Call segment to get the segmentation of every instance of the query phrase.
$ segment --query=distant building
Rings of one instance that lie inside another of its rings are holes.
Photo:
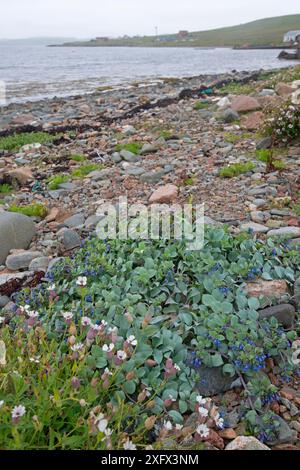
[[[287,32],[284,36],[284,42],[289,43],[300,42],[300,30],[296,30],[298,31],[291,31]]]
[[[179,30],[178,37],[181,39],[187,39],[189,35],[189,32],[185,30],[181,30],[180,32]]]

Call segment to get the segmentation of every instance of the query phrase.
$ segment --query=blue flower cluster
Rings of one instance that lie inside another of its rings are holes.
[[[191,365],[192,366],[197,369],[198,368],[200,367],[202,363],[200,359],[196,356],[196,351],[192,351],[191,356],[192,354]]]
[[[257,267],[253,267],[247,274],[245,278],[247,280],[252,280],[256,278],[258,276],[263,272],[263,268],[262,267],[258,268]]]
[[[266,405],[279,400],[280,399],[280,395],[276,392],[272,393],[270,393],[266,395],[262,398],[262,404],[265,405]]]

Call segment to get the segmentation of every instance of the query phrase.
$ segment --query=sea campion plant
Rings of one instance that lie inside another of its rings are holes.
[[[285,143],[292,140],[300,138],[300,106],[292,103],[291,100],[289,100],[272,109],[269,113],[266,120],[264,129],[267,134],[272,136],[274,144],[283,142]]]

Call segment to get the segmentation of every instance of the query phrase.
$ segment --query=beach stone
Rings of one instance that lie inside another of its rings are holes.
[[[25,272],[20,272],[5,274],[0,274],[0,287],[10,281],[15,280],[21,280],[26,278],[30,276],[32,276],[33,273],[30,271],[23,271]]]
[[[296,238],[300,237],[300,227],[291,226],[287,227],[284,227],[268,231],[267,237],[273,237],[280,236],[284,237],[286,236],[290,238]]]
[[[240,225],[240,229],[243,231],[250,231],[254,233],[264,233],[268,232],[269,228],[264,225],[257,223],[253,222],[249,222]]]
[[[116,163],[118,163],[122,161],[122,159],[119,152],[114,152],[112,155],[112,161]]]
[[[257,110],[261,108],[261,106],[258,101],[254,98],[246,95],[240,95],[236,97],[232,101],[231,105],[232,109],[237,112],[246,112],[253,111]]]
[[[273,96],[275,93],[276,92],[272,89],[263,89],[259,94],[259,96]]]
[[[165,171],[158,171],[156,172],[148,172],[144,173],[140,176],[140,180],[144,182],[151,183],[155,183],[161,180],[165,175]]]
[[[94,181],[99,181],[108,178],[110,175],[111,177],[111,169],[105,169],[101,170],[97,170],[90,173],[89,173],[88,177],[92,179]]]
[[[158,150],[156,146],[152,144],[146,143],[145,143],[142,148],[140,152],[141,155],[146,155],[151,153],[155,153]]]
[[[88,217],[85,222],[84,227],[89,230],[92,229],[96,228],[97,225],[103,217],[95,215],[92,215]]]
[[[42,256],[32,260],[29,266],[29,270],[34,271],[42,271],[46,272],[49,264],[49,257],[43,256]]]
[[[243,122],[244,127],[248,130],[257,130],[261,126],[264,119],[264,113],[260,111],[258,111],[249,115]]]
[[[138,156],[131,152],[126,150],[122,150],[120,153],[121,158],[126,161],[132,163],[138,162],[137,161],[139,160]]]
[[[253,222],[260,224],[263,224],[266,220],[267,217],[266,216],[265,212],[259,211],[252,211],[250,215]]]
[[[68,229],[66,230],[64,230],[62,234],[62,241],[66,250],[71,250],[75,248],[80,246],[81,242],[81,239],[79,235],[74,230]]]
[[[231,103],[228,97],[224,97],[222,98],[217,102],[217,106],[221,109],[224,109],[230,107]]]
[[[256,451],[261,450],[270,450],[270,448],[265,445],[259,441],[259,440],[254,437],[250,436],[238,436],[224,448],[228,451],[233,450],[237,451],[245,450],[247,451],[252,450]]]
[[[4,308],[10,301],[9,297],[5,296],[0,296],[0,308]]]
[[[178,193],[178,187],[172,184],[168,184],[166,185],[161,187],[154,191],[149,200],[150,204],[164,203],[168,203],[173,202],[176,200]]]
[[[32,251],[25,251],[18,253],[9,255],[6,260],[6,265],[8,269],[15,271],[17,271],[21,269],[28,268],[32,260],[34,260],[34,259],[42,256],[42,252]]]
[[[227,374],[223,374],[223,367],[208,367],[204,365],[197,366],[197,367],[193,365],[193,359],[194,358],[190,357],[187,362],[188,366],[192,368],[197,374],[195,389],[199,393],[205,397],[208,396],[213,396],[230,390],[232,386],[234,379]]]
[[[273,280],[269,281],[261,279],[259,279],[255,282],[251,282],[247,283],[244,289],[246,294],[250,297],[257,297],[264,296],[264,297],[280,299],[284,295],[288,294],[288,286],[286,280]]]
[[[137,132],[134,126],[130,125],[127,125],[122,128],[122,133],[126,136],[130,136],[136,134]]]
[[[61,183],[59,186],[60,189],[65,189],[63,190],[71,191],[75,189],[76,189],[76,185],[74,183],[68,182],[64,182],[66,183]]]
[[[275,317],[280,324],[286,328],[290,328],[293,326],[296,314],[295,309],[291,304],[279,304],[281,305],[272,306],[259,311],[259,317],[262,319],[268,318]]]
[[[226,109],[223,114],[223,120],[227,123],[231,123],[236,121],[239,120],[239,114],[235,111],[233,109],[229,108],[230,109]]]
[[[266,137],[262,139],[257,143],[256,148],[258,150],[267,149],[271,147],[272,145],[272,138],[270,137]]]
[[[18,168],[10,171],[6,174],[10,179],[15,180],[19,183],[20,186],[24,186],[30,182],[34,179],[31,169],[27,167],[21,167],[23,168]]]
[[[280,96],[286,96],[292,94],[296,89],[296,88],[292,86],[285,83],[278,83],[275,88],[276,93]]]
[[[253,204],[258,208],[265,206],[267,202],[265,199],[261,199],[257,198],[259,199],[254,199],[252,203]]]
[[[27,249],[30,243],[36,232],[35,225],[31,218],[28,217],[21,214],[6,212],[2,212],[0,215],[0,264],[4,263],[4,262],[11,249]]]
[[[83,214],[76,214],[64,220],[63,224],[69,228],[74,228],[79,227],[83,225],[85,221],[85,218]]]

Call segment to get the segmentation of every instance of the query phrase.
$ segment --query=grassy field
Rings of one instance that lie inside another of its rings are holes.
[[[180,46],[189,47],[202,47],[243,46],[247,45],[254,46],[270,46],[281,45],[283,41],[283,37],[286,32],[292,30],[300,30],[300,14],[298,15],[292,15],[263,19],[240,25],[212,30],[199,32],[191,32],[186,40],[179,40],[177,34],[170,35],[135,37],[131,38],[113,39],[106,41],[102,40],[83,42],[64,43],[65,45],[74,46],[89,46],[91,47],[116,46],[162,47],[171,46],[176,47]]]

